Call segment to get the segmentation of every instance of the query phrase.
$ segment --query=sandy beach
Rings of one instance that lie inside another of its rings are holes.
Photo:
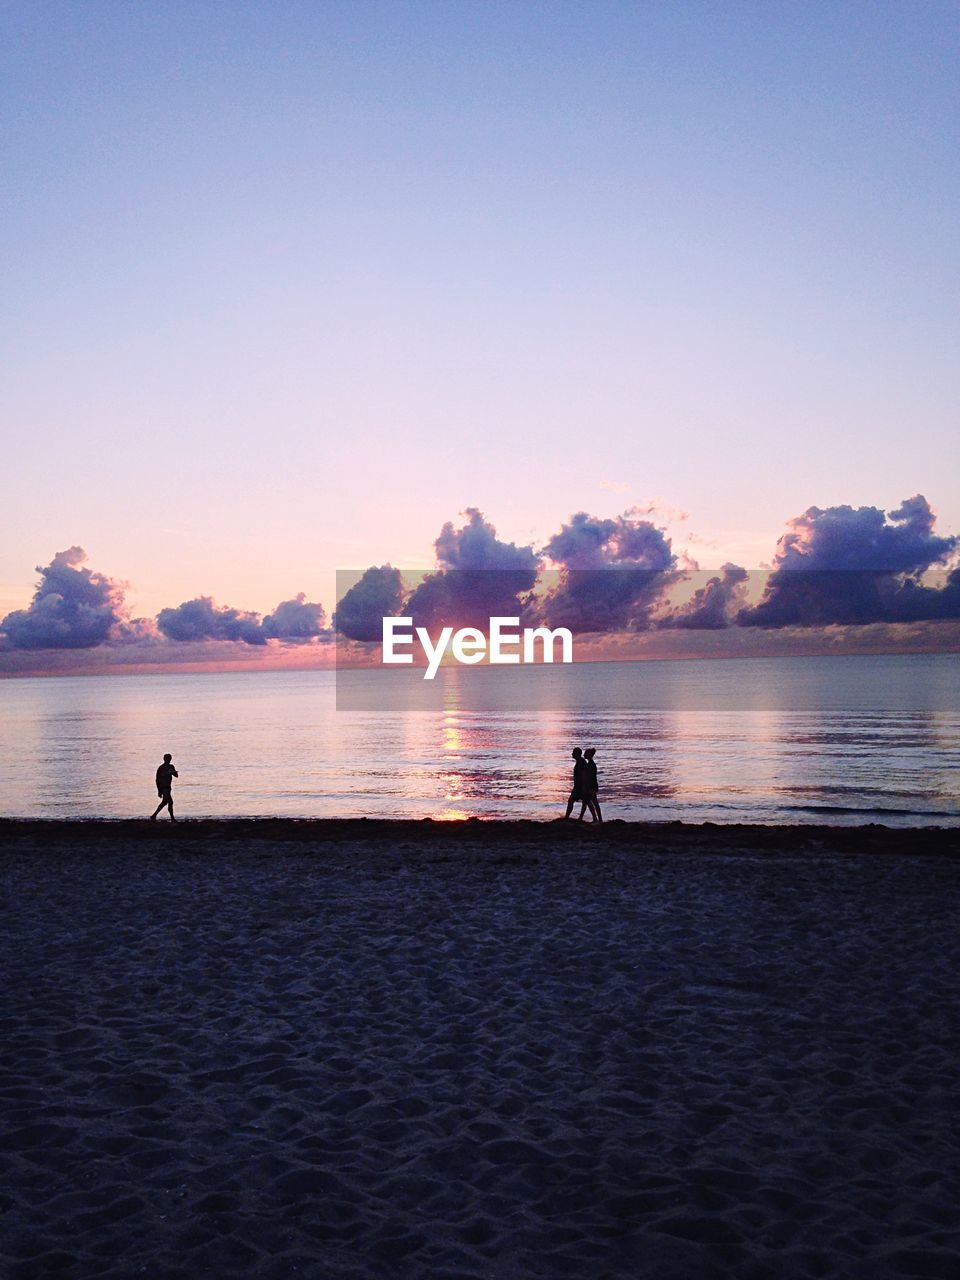
[[[545,824],[231,821],[177,824],[0,822],[4,917],[0,1071],[2,1114],[0,1269],[13,1280],[31,1277],[401,1277],[458,1280],[751,1277],[955,1277],[960,1274],[958,1067],[960,1060],[960,832],[854,829]]]

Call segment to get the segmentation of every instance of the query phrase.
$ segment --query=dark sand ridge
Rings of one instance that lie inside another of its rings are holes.
[[[511,1277],[956,1277],[960,1272],[958,1087],[960,954],[958,831],[721,827],[507,823],[296,822],[263,820],[159,824],[0,822],[5,927],[2,935],[0,1273],[13,1276]]]

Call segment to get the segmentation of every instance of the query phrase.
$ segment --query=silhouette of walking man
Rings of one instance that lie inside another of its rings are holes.
[[[573,787],[569,796],[566,811],[564,815],[564,820],[569,819],[574,805],[579,800],[586,804],[586,789],[588,774],[586,762],[582,757],[582,751],[580,747],[575,747],[571,753],[574,761],[573,778]],[[583,808],[580,815],[580,821],[583,817]]]
[[[602,824],[603,819],[598,798],[599,785],[598,780],[598,772],[594,757],[596,752],[596,748],[589,748],[584,753],[584,762],[586,770],[586,778],[583,793],[581,811],[579,817],[583,820],[585,808],[589,807],[593,820]]]
[[[160,797],[160,802],[150,819],[155,820],[162,809],[168,808],[171,821],[176,821],[173,808],[172,791],[172,778],[180,776],[172,763],[172,756],[168,753],[163,756],[163,762],[156,771],[156,782],[157,792]]]

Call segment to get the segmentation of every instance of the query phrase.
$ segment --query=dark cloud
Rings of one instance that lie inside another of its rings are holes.
[[[745,584],[749,577],[747,570],[732,564],[725,564],[722,569],[720,575],[711,577],[702,587],[697,588],[689,601],[658,620],[659,627],[695,630],[719,630],[730,625],[738,608],[742,603]]]
[[[339,633],[357,641],[379,641],[385,616],[409,615],[435,632],[440,625],[485,627],[493,615],[519,616],[523,622],[567,627],[579,634],[678,630],[720,632],[734,622],[744,628],[794,628],[951,623],[960,619],[960,538],[937,533],[935,514],[923,495],[915,495],[888,512],[876,507],[812,507],[791,521],[779,545],[761,603],[742,608],[747,572],[732,564],[702,583],[689,601],[672,610],[666,606],[667,589],[683,572],[668,535],[637,508],[611,519],[576,512],[543,547],[541,555],[555,567],[540,574],[541,560],[535,548],[502,541],[478,508],[467,508],[462,524],[445,523],[435,543],[437,567],[405,598],[401,572],[389,565],[370,568],[341,598],[334,622]],[[125,584],[84,567],[85,552],[76,546],[57,553],[49,565],[37,569],[41,577],[29,607],[9,613],[0,625],[0,645],[14,661],[14,651],[136,648],[138,643],[229,641],[263,647],[270,641],[309,641],[326,634],[324,609],[301,594],[280,603],[268,616],[217,605],[207,595],[161,611],[156,622],[130,618],[124,599]]]
[[[49,565],[36,568],[41,577],[29,608],[10,612],[0,625],[8,648],[29,650],[48,649],[88,649],[109,641],[125,639],[129,634],[145,627],[143,620],[130,621],[124,602],[125,584],[81,566],[87,557],[82,547],[75,546],[56,554]]]
[[[887,603],[889,619],[900,622],[943,621],[960,619],[960,567],[949,572],[934,572],[929,575],[933,583],[921,583],[910,576],[899,583],[893,597]]]
[[[956,552],[960,539],[934,533],[935,515],[923,495],[913,496],[889,513],[875,507],[812,507],[789,523],[788,532],[780,539],[772,573],[760,603],[737,614],[739,625],[774,627],[789,625],[814,626],[958,617],[956,583],[952,578],[940,589],[921,584],[921,575]]]
[[[495,571],[514,570],[528,575],[536,571],[538,559],[530,546],[519,547],[512,543],[506,543],[497,538],[495,526],[486,521],[479,508],[469,507],[462,513],[468,520],[458,529],[454,528],[452,520],[445,523],[435,543],[438,568],[445,570],[477,571],[482,570]]]
[[[163,637],[174,641],[231,640],[261,646],[271,639],[287,641],[311,639],[322,634],[326,617],[320,604],[307,601],[303,593],[278,605],[262,622],[256,613],[216,606],[210,597],[201,597],[161,611],[155,625],[150,619],[130,618],[123,596],[127,585],[82,567],[87,555],[80,546],[58,552],[47,567],[38,567],[41,578],[29,608],[9,613],[0,625],[5,649],[88,649],[103,645],[133,645]]]
[[[412,593],[405,607],[405,614],[412,617],[415,625],[434,629],[443,625],[486,627],[491,616],[522,616],[526,606],[526,597],[537,581],[538,559],[531,546],[519,546],[499,540],[493,527],[476,507],[465,510],[466,523],[456,530],[450,521],[444,525],[435,543],[438,572],[428,575]]]
[[[775,559],[775,569],[843,570],[916,573],[942,561],[958,547],[958,538],[934,534],[935,515],[923,495],[915,495],[887,514],[881,508],[840,506],[823,509],[814,506],[788,523],[788,532],[780,538]]]
[[[564,568],[579,570],[614,567],[620,568],[633,567],[659,571],[673,566],[674,560],[670,540],[661,528],[630,513],[613,518],[599,519],[581,511],[575,514],[544,546],[543,555]]]
[[[164,609],[157,615],[157,625],[161,633],[172,640],[182,642],[208,639],[238,641],[253,645],[265,645],[268,638],[261,625],[259,615],[226,607],[217,607],[211,597],[202,596],[174,607]]]
[[[307,601],[304,593],[299,593],[295,598],[279,603],[272,613],[261,619],[259,613],[217,606],[211,597],[203,596],[163,610],[157,615],[157,627],[164,636],[176,642],[193,642],[207,640],[242,642],[249,645],[264,646],[269,640],[302,641],[316,638],[325,632],[325,612],[320,604]]]
[[[360,641],[380,641],[382,637],[382,621],[383,617],[400,616],[403,597],[403,586],[401,572],[389,565],[367,568],[358,581],[347,590],[337,605],[334,620],[336,630],[349,639]]]
[[[325,612],[320,604],[307,601],[304,593],[300,592],[295,598],[279,603],[272,613],[263,618],[262,627],[263,634],[269,639],[288,640],[305,640],[320,636],[325,630]]]
[[[544,545],[543,554],[560,567],[556,585],[548,590],[540,603],[539,619],[551,627],[564,626],[577,633],[643,629],[650,624],[651,615],[667,585],[673,580],[676,559],[667,533],[650,522],[629,513],[604,520],[579,511]]]

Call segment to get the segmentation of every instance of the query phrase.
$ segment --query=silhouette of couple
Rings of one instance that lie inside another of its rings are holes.
[[[574,805],[578,800],[582,803],[578,820],[582,821],[588,807],[594,822],[603,823],[602,815],[598,798],[599,787],[597,766],[594,759],[596,749],[590,748],[584,751],[577,747],[571,752],[574,761],[573,778],[573,786],[568,801],[564,820],[569,819]]]

